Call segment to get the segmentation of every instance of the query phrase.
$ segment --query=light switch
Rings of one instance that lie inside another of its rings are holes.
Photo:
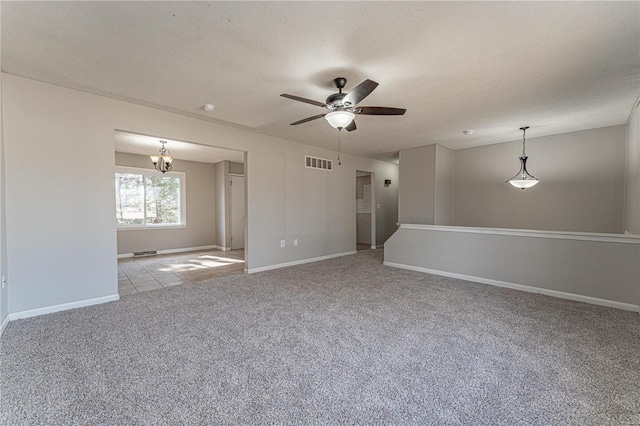
[[[293,240],[293,244],[294,246],[298,246],[298,240],[297,238]]]
[[[285,240],[281,240],[280,242],[280,246],[281,248],[285,248],[286,241]]]

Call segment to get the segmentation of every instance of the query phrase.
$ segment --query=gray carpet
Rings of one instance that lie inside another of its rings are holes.
[[[381,251],[365,251],[352,256],[252,275],[239,275],[127,296],[120,301],[10,323],[1,341],[1,424],[151,424],[155,425],[242,424],[573,424],[577,425],[640,424],[640,318],[639,314],[381,266]]]

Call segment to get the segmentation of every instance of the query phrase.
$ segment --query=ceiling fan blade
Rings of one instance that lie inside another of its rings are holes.
[[[349,92],[342,100],[343,104],[346,106],[355,106],[365,98],[378,86],[377,82],[368,79],[361,83]]]
[[[319,115],[312,116],[295,122],[290,124],[291,125],[296,125],[304,123],[324,117],[327,114],[317,114]]]
[[[358,114],[371,115],[403,115],[406,111],[406,109],[399,108],[383,107],[368,107],[359,107],[354,110],[354,113]]]
[[[356,130],[356,124],[355,120],[351,120],[353,121],[344,129],[350,132]]]
[[[327,104],[320,102],[288,94],[281,94],[280,96],[290,99],[310,104],[324,108]]]

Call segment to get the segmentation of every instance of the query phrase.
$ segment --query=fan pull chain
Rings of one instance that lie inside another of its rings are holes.
[[[341,165],[340,155],[341,153],[341,131],[339,131],[338,134],[338,165]]]

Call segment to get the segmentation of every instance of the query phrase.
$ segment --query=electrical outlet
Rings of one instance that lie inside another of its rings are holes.
[[[380,209],[381,207],[380,203],[377,203],[377,209]]]
[[[294,239],[293,241],[293,245],[296,246],[298,246],[298,239]]]
[[[280,246],[281,248],[285,248],[286,242],[285,240],[281,240],[280,242]]]

